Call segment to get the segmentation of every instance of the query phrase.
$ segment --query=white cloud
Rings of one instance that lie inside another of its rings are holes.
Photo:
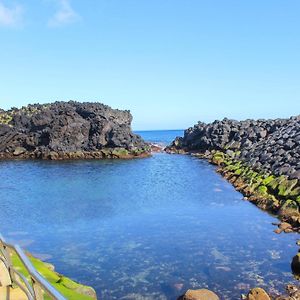
[[[23,11],[23,7],[20,5],[15,5],[11,7],[5,6],[1,1],[0,4],[0,26],[12,27],[16,27],[21,25],[22,23]]]
[[[71,4],[70,0],[57,0],[58,4],[58,9],[52,18],[49,20],[48,25],[52,27],[56,27],[76,22],[76,21],[80,20],[80,16],[75,12],[71,5]]]

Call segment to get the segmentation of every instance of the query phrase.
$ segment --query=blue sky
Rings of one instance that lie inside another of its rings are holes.
[[[172,129],[189,127],[199,120],[210,121],[227,117],[236,119],[286,117],[300,113],[300,0],[294,0],[159,0],[0,0],[0,108],[18,107],[33,102],[43,103],[58,100],[100,101],[115,108],[130,109],[134,116],[133,129]]]

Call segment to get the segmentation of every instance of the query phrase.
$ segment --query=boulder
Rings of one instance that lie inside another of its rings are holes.
[[[290,178],[292,179],[296,179],[300,180],[300,171],[299,170],[295,171],[295,172],[291,174]]]
[[[13,153],[14,156],[18,156],[25,153],[27,150],[23,147],[16,147]]]
[[[296,211],[294,212],[299,212],[299,208],[297,202],[290,199],[289,199],[285,201],[280,208],[279,213],[279,215],[284,215],[291,212]]]
[[[298,254],[294,256],[292,260],[291,266],[292,270],[295,274],[300,274],[300,253],[296,253]]]
[[[219,300],[219,297],[213,292],[207,289],[203,289],[193,290],[189,289],[185,294],[182,299],[185,300]]]
[[[271,300],[271,299],[264,289],[260,288],[255,288],[251,289],[246,298],[248,300]]]
[[[286,222],[281,222],[279,225],[279,229],[283,230],[284,232],[284,230],[292,228],[292,225]]]
[[[49,159],[52,160],[57,160],[59,158],[59,154],[58,153],[54,151],[50,151],[49,155]]]

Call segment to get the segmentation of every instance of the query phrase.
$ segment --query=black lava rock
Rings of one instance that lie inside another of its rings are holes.
[[[138,150],[146,148],[146,144],[141,137],[133,133],[131,129],[132,116],[130,112],[114,109],[100,103],[81,103],[73,101],[67,102],[58,102],[41,105],[39,104],[29,105],[20,109],[14,108],[8,111],[0,110],[0,157],[21,153],[24,149],[28,152],[33,152],[39,155],[45,153],[56,152],[65,153],[79,151],[95,151],[107,148],[121,148],[130,151]]]
[[[245,162],[254,168],[263,171],[271,172],[277,175],[285,175],[292,179],[300,179],[299,171],[300,167],[300,116],[296,116],[288,119],[262,120],[250,120],[240,121],[225,119],[207,124],[200,122],[193,127],[186,130],[183,138],[177,138],[175,143],[171,144],[169,147],[177,150],[194,151],[202,153],[213,150],[220,150],[225,152],[229,150],[234,151],[240,160]]]

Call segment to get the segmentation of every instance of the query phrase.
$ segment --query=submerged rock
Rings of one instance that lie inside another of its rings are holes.
[[[277,233],[281,233],[283,231],[287,233],[294,231],[292,229],[292,225],[286,222],[282,222],[278,225],[278,229],[274,231]]]

